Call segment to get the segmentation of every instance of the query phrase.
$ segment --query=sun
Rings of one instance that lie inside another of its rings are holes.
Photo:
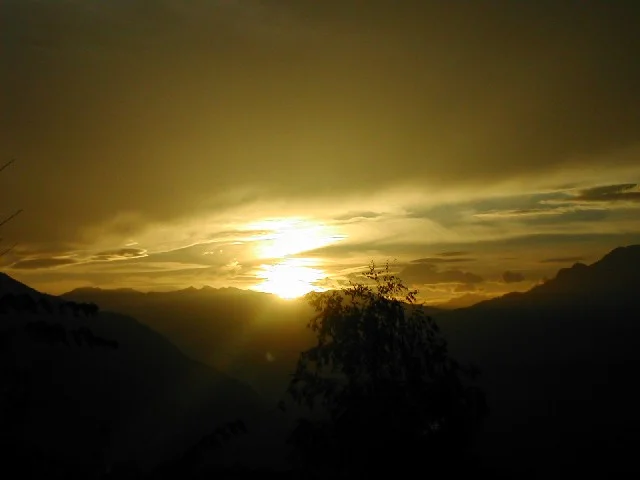
[[[253,253],[257,259],[273,261],[261,265],[257,277],[263,281],[250,289],[267,293],[271,293],[285,299],[297,298],[310,292],[324,290],[316,284],[328,276],[319,267],[320,259],[298,258],[299,254],[330,245],[345,238],[333,228],[320,223],[298,218],[277,218],[254,223],[246,227],[250,230],[261,232],[251,238],[254,246]]]
[[[294,299],[313,291],[321,291],[324,289],[314,284],[326,277],[322,270],[307,265],[310,260],[304,259],[287,259],[275,265],[261,265],[261,270],[257,276],[265,280],[261,283],[252,288],[261,292],[274,294],[284,299]]]

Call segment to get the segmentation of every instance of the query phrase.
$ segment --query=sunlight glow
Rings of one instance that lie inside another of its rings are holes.
[[[312,291],[321,291],[326,290],[317,284],[328,276],[318,265],[319,261],[306,258],[292,258],[292,256],[330,245],[347,237],[339,234],[335,228],[320,223],[298,218],[276,218],[253,223],[246,227],[251,231],[260,232],[249,239],[254,244],[254,254],[258,259],[269,260],[276,260],[277,263],[259,265],[260,271],[255,275],[263,281],[250,289],[267,293],[271,293],[285,299],[297,298]]]
[[[261,265],[261,270],[257,276],[265,280],[261,283],[251,288],[254,290],[274,294],[284,299],[291,299],[299,297],[312,291],[321,291],[326,290],[314,284],[326,278],[326,274],[318,268],[312,268],[310,259],[287,259],[275,265]]]
[[[282,258],[329,245],[343,239],[345,235],[340,235],[333,229],[324,225],[303,220],[287,218],[288,219],[271,219],[249,225],[251,229],[267,231],[251,239],[256,242],[255,255],[260,259],[275,258]]]

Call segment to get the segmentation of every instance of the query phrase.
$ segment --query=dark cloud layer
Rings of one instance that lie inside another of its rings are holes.
[[[381,215],[380,213],[369,211],[362,211],[360,212],[349,212],[343,215],[338,216],[333,220],[341,221],[345,221],[357,219],[372,219],[380,217]]]
[[[570,256],[568,257],[557,257],[544,259],[539,262],[541,263],[569,263],[582,262],[585,258],[581,256]]]
[[[509,271],[505,271],[502,275],[502,279],[504,283],[517,283],[521,282],[525,280],[525,276],[522,273],[518,272]]]
[[[468,284],[475,284],[483,282],[483,278],[470,272],[466,272],[459,270],[447,270],[439,271],[433,264],[411,264],[402,269],[398,275],[407,282],[418,285],[431,284],[453,283]]]
[[[467,257],[457,258],[452,258],[444,257],[446,258],[438,257],[426,257],[428,258],[423,258],[412,260],[412,263],[425,264],[453,263],[463,263],[472,262],[476,259]]]
[[[21,270],[29,270],[46,269],[68,265],[72,265],[78,262],[76,260],[68,258],[34,258],[32,259],[27,259],[18,261],[11,265],[11,268]]]
[[[630,183],[632,184],[625,184],[602,186],[582,190],[574,199],[574,201],[585,202],[601,202],[624,201],[640,202],[640,190],[637,189],[637,184]]]
[[[4,0],[0,29],[3,33],[1,91],[5,93],[0,120],[0,155],[20,163],[3,193],[26,210],[28,218],[11,226],[14,237],[27,243],[56,242],[71,246],[83,242],[82,229],[130,213],[138,216],[133,224],[177,219],[200,212],[216,211],[247,200],[268,202],[277,197],[302,199],[316,196],[378,191],[391,185],[414,185],[433,192],[543,174],[573,162],[585,167],[603,164],[603,157],[640,143],[640,64],[638,60],[638,1],[443,2],[439,1],[367,2],[366,8],[354,0],[323,2],[307,0],[263,2],[83,1],[51,2]],[[633,161],[615,155],[606,161],[608,168]]]
[[[459,293],[474,292],[478,290],[478,288],[476,284],[458,284],[454,289],[454,293]]]
[[[139,258],[147,256],[147,252],[145,249],[135,248],[123,248],[119,249],[100,252],[90,257],[90,261],[107,261],[122,260]]]
[[[142,258],[147,256],[146,250],[135,248],[124,248],[113,250],[100,252],[83,259],[59,257],[47,257],[27,258],[19,260],[11,264],[11,269],[22,270],[32,270],[49,269],[62,266],[75,265],[91,262],[107,262],[119,260],[132,260]]]

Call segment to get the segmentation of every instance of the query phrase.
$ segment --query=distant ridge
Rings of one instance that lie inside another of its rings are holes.
[[[583,303],[589,305],[609,305],[607,304],[634,302],[640,294],[640,245],[633,245],[614,249],[597,261],[589,265],[579,262],[570,267],[560,269],[555,277],[524,292],[514,292],[498,297],[480,302],[467,308],[496,308],[509,307],[521,304],[534,304],[538,306],[572,306],[576,301],[576,297],[580,297]]]
[[[78,288],[62,295],[64,299],[80,302],[94,302],[104,310],[123,313],[134,317],[167,337],[192,358],[211,366],[245,382],[275,403],[281,399],[300,352],[307,347],[312,337],[306,326],[313,311],[304,299],[285,301],[272,294],[230,287],[216,288],[206,286],[201,288],[192,287],[166,292],[143,292],[128,290],[89,288]]]
[[[81,474],[83,468],[95,468],[96,455],[104,455],[105,466],[131,461],[144,470],[181,453],[213,430],[218,423],[249,417],[267,409],[268,405],[253,389],[232,377],[188,357],[165,337],[129,316],[102,311],[61,308],[73,305],[75,300],[43,294],[5,275],[0,273],[0,383],[2,398],[0,405],[0,460],[5,465],[14,459],[23,470],[28,465],[35,479],[54,468],[72,469],[82,478],[91,478],[92,473]],[[27,396],[16,405],[21,417],[4,400],[7,391]],[[6,458],[7,441],[17,453]],[[7,426],[6,420],[17,424]]]
[[[640,363],[640,244],[614,249],[590,265],[578,263],[558,271],[555,277],[523,293],[512,293],[468,307],[435,315],[449,343],[450,351],[458,360],[474,362],[482,371],[480,382],[486,390],[491,413],[485,427],[486,433],[479,443],[484,454],[495,457],[495,463],[517,471],[523,465],[533,465],[539,475],[531,478],[544,478],[551,472],[599,469],[603,472],[640,472],[633,459],[640,427],[640,392],[635,385]]]
[[[146,291],[139,290],[132,288],[121,288],[83,287],[79,287],[71,290],[61,295],[62,296],[91,295],[96,294],[110,294],[153,295],[180,294],[209,293],[243,293],[259,295],[272,295],[266,293],[234,287],[214,287],[205,285],[199,288],[192,286],[180,289],[157,291],[156,290]]]
[[[433,305],[433,307],[445,310],[449,310],[453,309],[470,307],[484,301],[489,300],[488,296],[479,294],[470,293],[466,293],[459,297],[454,298],[446,302],[438,304]]]

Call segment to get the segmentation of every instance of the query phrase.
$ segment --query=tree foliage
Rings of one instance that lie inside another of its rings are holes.
[[[295,402],[311,408],[318,405],[324,415],[315,420],[301,420],[291,437],[298,459],[305,464],[351,470],[365,466],[376,468],[391,464],[409,466],[412,458],[423,462],[425,453],[437,461],[442,461],[452,453],[459,454],[466,445],[485,413],[484,398],[481,391],[468,383],[478,372],[472,368],[465,368],[449,357],[446,342],[434,320],[426,315],[421,305],[416,304],[416,291],[409,290],[398,277],[390,273],[389,266],[378,270],[372,261],[366,274],[367,283],[350,283],[349,287],[337,292],[311,294],[309,300],[317,313],[307,325],[316,335],[317,345],[301,354],[288,391]]]

